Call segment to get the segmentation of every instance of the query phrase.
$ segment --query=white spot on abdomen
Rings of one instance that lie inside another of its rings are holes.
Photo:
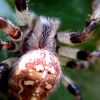
[[[28,80],[26,81],[24,81],[24,85],[34,85],[34,81]]]

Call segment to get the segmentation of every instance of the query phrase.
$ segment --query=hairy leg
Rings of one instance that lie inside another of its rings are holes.
[[[10,51],[17,52],[15,51],[19,51],[19,49],[18,44],[13,42],[14,41],[2,41],[1,39],[0,44],[0,51],[2,49],[6,49]]]
[[[34,12],[30,13],[32,12],[28,12],[28,0],[15,0],[16,12],[17,18],[18,20],[17,21],[20,26],[25,26],[27,23],[29,27],[32,28],[35,20],[36,20],[37,17],[35,13]]]
[[[95,62],[96,60],[100,60],[100,50],[95,51],[91,52],[89,52],[82,50],[74,48],[66,47],[59,47],[58,50],[58,54],[62,56],[68,57],[69,58],[82,60],[86,61]]]
[[[1,62],[0,63],[0,91],[2,91],[3,92],[8,90],[8,86],[9,74],[13,64],[17,59],[15,56],[14,58],[10,58]]]
[[[98,0],[94,0],[93,5],[93,10],[92,14],[90,18],[86,24],[86,25],[83,31],[81,32],[60,32],[57,34],[57,38],[59,42],[67,44],[75,44],[83,42],[90,36],[92,32],[95,28],[96,26],[100,21],[100,2]]]
[[[71,94],[75,96],[75,100],[82,100],[81,92],[80,91],[79,86],[75,83],[68,77],[64,75],[62,75],[61,80],[65,88],[67,88],[67,89]]]
[[[2,17],[0,17],[0,29],[11,37],[12,40],[16,41],[20,40],[22,34],[21,33],[20,29],[13,24],[12,25],[12,21],[11,23],[10,21],[5,19]]]

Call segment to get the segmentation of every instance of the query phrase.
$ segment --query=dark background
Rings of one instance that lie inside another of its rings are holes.
[[[86,21],[86,19],[89,19],[88,15],[91,14],[92,10],[91,4],[92,2],[92,0],[30,0],[29,5],[29,6],[31,12],[34,11],[39,15],[52,16],[60,18],[60,19],[62,22],[60,29],[60,31],[68,30],[75,31],[82,31],[85,25]],[[89,69],[83,70],[74,70],[67,68],[63,68],[63,72],[70,76],[76,83],[80,86],[84,100],[100,100],[100,62],[96,62],[98,63],[91,65]],[[14,0],[0,0],[0,16],[6,17],[7,18],[17,25],[16,22],[16,18],[14,6]],[[90,38],[85,42],[79,45],[73,46],[75,47],[83,49],[88,51],[92,51],[96,49],[97,44],[100,39],[99,35],[100,33],[100,25],[98,25],[96,30],[95,30]],[[65,89],[61,83],[60,83],[57,88],[55,92],[51,95],[49,100],[74,100],[74,97]],[[0,61],[7,58],[11,56],[15,56],[16,54],[5,51],[7,50],[2,51],[4,50],[0,51]],[[1,31],[0,34],[0,39],[6,40],[7,39],[8,39],[7,35],[5,34]],[[3,95],[1,92],[0,95]],[[4,95],[5,99],[7,98]]]

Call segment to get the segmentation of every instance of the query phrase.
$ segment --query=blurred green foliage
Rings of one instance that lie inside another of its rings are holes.
[[[85,18],[86,20],[88,18],[88,14],[91,14],[92,10],[91,3],[92,0],[48,0],[30,0],[29,5],[30,10],[31,12],[34,11],[39,15],[51,16],[58,17],[62,22],[60,29],[60,30],[65,31],[65,30],[80,31],[84,28],[86,22]],[[99,63],[92,65],[91,65],[89,69],[85,70],[75,70],[69,69],[67,68],[63,69],[64,73],[65,73],[71,77],[76,83],[78,83],[81,89],[84,100],[100,100],[100,67],[99,69],[100,61]],[[16,20],[14,5],[14,0],[0,0],[0,16],[3,16],[9,19],[14,23],[16,24],[17,21]],[[98,25],[96,30],[94,32],[90,39],[89,39],[85,42],[79,45],[74,46],[80,48],[81,48],[85,50],[91,51],[95,49],[96,47],[97,42],[100,40],[99,34],[100,30],[100,26]],[[49,100],[74,100],[74,97],[64,88],[62,84],[59,84],[55,92],[49,98]],[[6,51],[0,51],[0,60],[5,59],[11,56],[12,56],[16,55],[14,53],[10,53]],[[0,34],[0,38],[4,39],[2,40],[8,39],[6,34],[5,36],[2,31]]]

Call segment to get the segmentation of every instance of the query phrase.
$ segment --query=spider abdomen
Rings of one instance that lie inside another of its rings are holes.
[[[9,83],[11,96],[12,94],[18,100],[45,100],[49,94],[53,91],[58,83],[61,74],[61,70],[58,59],[55,56],[55,55],[48,51],[43,49],[39,49],[39,50],[30,51],[26,54],[22,56],[17,64],[13,70]]]

